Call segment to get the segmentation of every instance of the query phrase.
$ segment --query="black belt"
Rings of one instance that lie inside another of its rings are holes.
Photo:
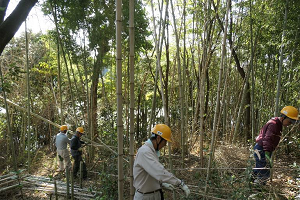
[[[142,192],[138,190],[137,191],[142,194],[150,194],[158,192],[162,190],[163,189],[157,189],[157,190],[149,192]]]

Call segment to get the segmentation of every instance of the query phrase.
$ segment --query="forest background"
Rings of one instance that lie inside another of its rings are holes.
[[[106,192],[107,197],[112,198],[127,199],[130,194],[122,191],[123,182],[103,178],[103,168],[108,172],[104,175],[112,174],[131,178],[130,170],[135,152],[147,138],[154,124],[165,123],[171,126],[173,143],[163,152],[171,159],[162,161],[170,169],[178,167],[184,169],[182,173],[173,172],[182,178],[189,176],[195,186],[192,198],[198,199],[204,186],[206,195],[208,184],[210,188],[234,187],[230,192],[212,192],[211,195],[222,198],[245,199],[252,191],[245,185],[240,187],[245,177],[236,179],[232,170],[226,173],[211,169],[221,166],[215,154],[220,149],[231,149],[228,154],[236,154],[236,158],[228,158],[230,163],[237,162],[239,149],[246,149],[246,157],[251,155],[251,148],[260,129],[271,117],[278,116],[282,106],[291,105],[300,108],[300,71],[299,29],[300,25],[300,2],[296,0],[242,0],[164,1],[122,1],[122,20],[116,20],[117,2],[108,0],[94,1],[87,0],[77,1],[44,0],[39,2],[31,0],[33,6],[41,6],[44,14],[52,20],[55,28],[45,33],[34,33],[29,30],[20,36],[12,38],[4,48],[1,41],[1,89],[3,102],[2,108],[8,107],[0,115],[0,139],[2,173],[24,167],[30,170],[38,151],[53,152],[52,138],[58,131],[58,125],[67,124],[73,132],[79,125],[84,127],[87,139],[108,145],[116,151],[109,151],[90,146],[86,150],[86,162],[98,170],[101,180],[112,187],[98,189],[103,192],[109,188],[115,189],[113,193]],[[277,154],[288,158],[290,162],[286,166],[293,165],[293,185],[298,186],[298,161],[300,154],[299,125],[284,130],[281,146]],[[0,24],[0,33],[4,35],[10,29],[3,29],[7,24],[3,19]],[[186,167],[202,168],[206,169],[195,173],[188,171]],[[282,192],[286,198],[295,198],[296,192]],[[252,167],[245,158],[244,167]],[[233,168],[235,164],[229,164],[227,168]],[[129,16],[134,12],[134,20]],[[129,162],[121,162],[125,157]],[[124,187],[131,188],[129,182]],[[119,43],[117,37],[121,32]]]

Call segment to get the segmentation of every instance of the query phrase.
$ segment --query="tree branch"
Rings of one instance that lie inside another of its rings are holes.
[[[21,0],[17,6],[11,14],[6,19],[3,23],[0,24],[0,55],[1,55],[5,47],[13,37],[18,30],[21,25],[26,19],[33,6],[39,1],[37,0]],[[0,3],[3,3],[5,6],[5,1],[8,1],[6,0],[0,0]],[[6,9],[5,8],[4,15],[6,11]],[[4,14],[2,13],[0,12],[0,14]]]

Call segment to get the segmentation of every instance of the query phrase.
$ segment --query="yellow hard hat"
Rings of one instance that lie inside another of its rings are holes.
[[[60,127],[60,131],[63,131],[68,130],[68,129],[67,125],[63,125],[61,126]]]
[[[152,134],[153,133],[160,136],[164,139],[168,141],[168,142],[172,142],[171,139],[171,129],[169,128],[170,127],[164,124],[158,124],[154,126],[152,130]]]
[[[83,127],[79,127],[75,130],[81,133],[82,134],[84,134],[84,130]]]
[[[299,120],[298,113],[298,111],[295,107],[291,106],[287,106],[283,108],[280,113],[286,116],[291,119],[298,120]]]

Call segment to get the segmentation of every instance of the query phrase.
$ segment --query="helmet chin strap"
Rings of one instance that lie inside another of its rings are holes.
[[[162,142],[162,138],[159,143],[158,141],[157,143],[157,136],[156,138],[156,142],[157,146],[156,147],[156,151],[159,151],[159,149],[158,149],[161,142]]]
[[[285,114],[282,121],[283,124],[283,121],[287,118],[288,118]]]

